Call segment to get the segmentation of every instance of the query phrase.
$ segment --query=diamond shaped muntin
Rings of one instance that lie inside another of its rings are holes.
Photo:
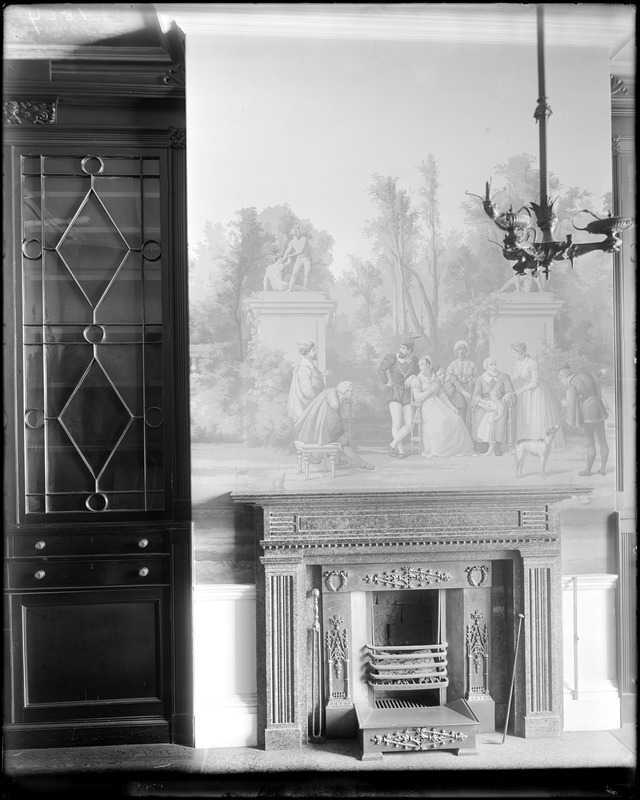
[[[71,274],[94,307],[98,304],[130,251],[126,241],[111,218],[98,195],[91,189],[56,247],[58,253]],[[100,233],[90,232],[92,239],[82,243],[83,227],[87,220],[92,228],[101,226]],[[88,250],[87,255],[90,265],[83,260],[79,264],[77,250],[85,244]],[[92,271],[91,281],[86,281],[78,272],[89,267]],[[104,258],[99,258],[101,243]],[[78,234],[78,241],[73,240]],[[86,211],[90,212],[88,220]],[[101,218],[96,222],[95,216]]]
[[[58,418],[60,423],[71,441],[87,462],[94,476],[98,476],[113,455],[116,446],[131,423],[133,416],[109,379],[103,367],[94,359],[82,377]],[[93,410],[92,423],[92,436],[87,436],[83,427],[76,424],[74,419],[86,420],[86,404]],[[86,399],[86,390],[93,390],[96,396]],[[75,414],[75,410],[78,404],[82,405]]]

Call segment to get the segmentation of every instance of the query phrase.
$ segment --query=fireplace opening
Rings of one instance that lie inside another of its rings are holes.
[[[439,598],[440,590],[406,590],[382,592],[371,592],[372,644],[378,646],[399,646],[436,644],[439,633]]]
[[[388,592],[370,592],[371,644],[366,646],[365,655],[370,707],[380,709],[397,709],[424,708],[442,705],[448,683],[446,650],[447,645],[442,636],[442,599],[440,590],[403,590]]]

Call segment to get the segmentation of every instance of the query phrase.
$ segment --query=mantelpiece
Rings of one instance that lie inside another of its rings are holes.
[[[258,554],[257,583],[258,743],[266,749],[301,748],[311,737],[356,736],[356,706],[365,702],[368,689],[362,660],[372,628],[374,597],[393,590],[400,601],[402,590],[439,589],[438,625],[446,626],[449,667],[448,686],[439,688],[441,699],[473,706],[485,731],[503,727],[518,615],[525,614],[518,654],[510,732],[532,738],[558,736],[562,729],[561,605],[559,502],[591,493],[587,487],[556,487],[416,490],[357,493],[274,493],[234,494],[235,502],[254,506]]]

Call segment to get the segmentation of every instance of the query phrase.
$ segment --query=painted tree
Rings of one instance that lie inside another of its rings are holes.
[[[230,246],[224,257],[224,288],[219,297],[219,302],[229,313],[234,327],[236,356],[241,362],[246,354],[248,321],[244,300],[250,294],[262,288],[262,275],[266,254],[272,249],[274,242],[272,234],[266,231],[264,227],[259,221],[256,208],[242,208],[236,215],[229,232]]]
[[[430,336],[430,346],[433,358],[439,358],[439,327],[440,305],[440,289],[445,265],[443,261],[443,245],[441,227],[438,191],[440,187],[438,179],[438,163],[431,152],[425,161],[421,162],[418,169],[423,181],[419,189],[421,218],[425,226],[424,243],[422,251],[430,280],[431,294],[429,303],[432,309],[433,323]]]
[[[419,240],[418,211],[413,208],[408,192],[398,187],[398,178],[375,175],[369,193],[379,214],[365,226],[365,234],[371,238],[377,261],[392,278],[392,321],[394,336],[408,332],[430,338],[437,326],[432,305],[423,280],[417,269]]]
[[[357,308],[356,321],[367,327],[379,324],[384,316],[389,312],[389,301],[381,292],[384,286],[384,281],[380,269],[369,261],[365,261],[354,256],[350,256],[350,269],[345,272],[345,279],[354,296],[360,301]]]

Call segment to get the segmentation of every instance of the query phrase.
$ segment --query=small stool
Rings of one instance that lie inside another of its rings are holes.
[[[313,455],[321,457],[325,473],[327,470],[327,461],[329,461],[332,479],[335,478],[335,471],[336,459],[342,448],[341,444],[336,442],[322,445],[318,444],[308,444],[298,441],[294,441],[298,457],[298,472],[302,472],[304,467],[305,480],[309,479],[310,462]]]

